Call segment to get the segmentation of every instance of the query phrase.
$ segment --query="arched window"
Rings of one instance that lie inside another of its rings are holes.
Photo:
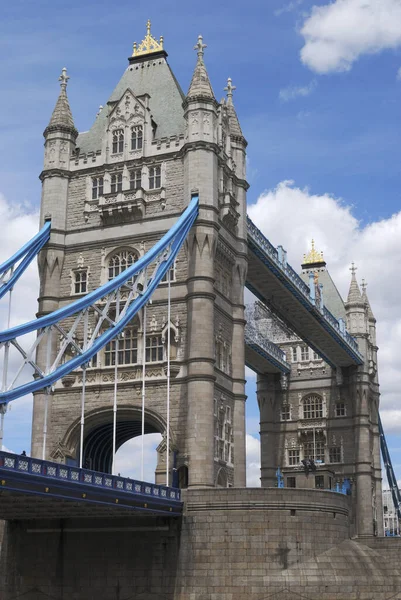
[[[123,152],[124,144],[124,130],[122,129],[118,129],[114,131],[113,130],[112,145],[112,153],[114,154]]]
[[[122,250],[114,255],[109,259],[108,268],[108,279],[111,280],[132,265],[139,259],[135,252],[128,250]]]
[[[306,396],[303,400],[303,417],[306,419],[314,419],[323,417],[323,402],[321,397],[317,395],[313,395]]]
[[[143,132],[142,125],[140,125],[131,128],[131,150],[137,150],[142,149],[143,145]]]

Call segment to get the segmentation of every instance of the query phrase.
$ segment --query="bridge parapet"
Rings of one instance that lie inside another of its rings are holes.
[[[66,500],[115,505],[147,512],[180,514],[182,509],[181,496],[181,490],[174,488],[109,474],[79,468],[75,466],[66,465],[1,451],[0,456],[0,470],[1,490],[23,494],[33,494],[39,496],[47,496]]]

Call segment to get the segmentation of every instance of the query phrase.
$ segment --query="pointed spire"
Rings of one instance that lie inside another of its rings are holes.
[[[202,35],[198,35],[198,43],[194,46],[194,50],[197,50],[197,62],[189,88],[187,98],[203,97],[215,100],[214,94],[212,88],[204,62],[203,58],[204,54],[204,50],[207,46],[203,43],[203,39]]]
[[[347,301],[347,303],[361,303],[362,299],[361,293],[357,282],[355,273],[357,269],[353,262],[350,268],[351,273],[352,273],[350,286]]]
[[[61,90],[49,123],[44,133],[45,137],[49,132],[57,130],[66,130],[76,136],[79,134],[75,127],[66,91],[69,77],[67,74],[67,69],[64,67],[59,78]]]
[[[229,120],[229,125],[230,133],[235,136],[244,137],[240,126],[238,118],[233,102],[233,92],[236,88],[236,86],[232,85],[232,79],[229,77],[227,80],[227,85],[224,89],[227,93],[227,101],[226,99],[227,112]]]
[[[376,320],[373,314],[369,300],[366,292],[367,284],[363,278],[361,288],[362,286],[362,299],[363,299],[367,306],[368,320],[371,321],[376,322]]]

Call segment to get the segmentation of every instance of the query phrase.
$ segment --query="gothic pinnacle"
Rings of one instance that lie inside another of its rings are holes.
[[[59,80],[61,89],[49,123],[44,133],[45,137],[51,131],[61,130],[68,131],[77,137],[78,133],[75,127],[66,91],[67,85],[69,78],[66,67],[63,67]]]
[[[214,95],[203,58],[204,54],[204,49],[206,48],[206,44],[204,44],[202,35],[199,34],[197,44],[193,47],[197,52],[197,62],[189,88],[187,98],[192,98],[201,97],[205,99],[212,99],[215,101]]]

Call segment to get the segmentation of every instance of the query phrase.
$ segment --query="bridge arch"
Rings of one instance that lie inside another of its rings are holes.
[[[113,425],[113,407],[94,409],[85,414],[84,444],[83,451],[83,464],[88,468],[102,472],[111,472],[112,467]],[[118,407],[116,430],[116,452],[126,441],[141,435],[141,424],[142,418],[141,407],[123,405]],[[69,449],[71,458],[78,461],[80,449],[80,420],[78,417],[69,428],[62,443],[63,446]],[[145,412],[145,435],[151,433],[159,433],[164,435],[166,431],[166,423],[163,417],[155,411],[148,409]],[[170,427],[170,448],[175,447],[173,432]]]

